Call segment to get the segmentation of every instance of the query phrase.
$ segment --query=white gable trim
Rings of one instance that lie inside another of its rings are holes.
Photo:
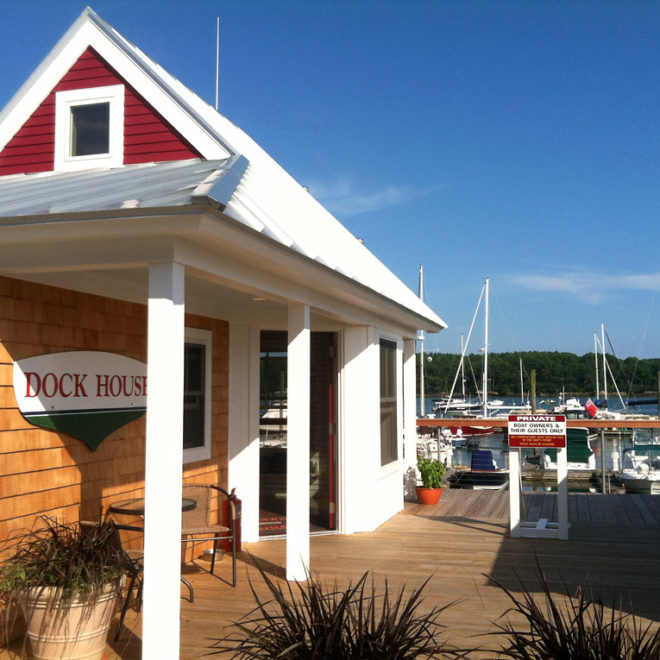
[[[225,142],[175,88],[179,83],[95,14],[91,9],[87,8],[60,40],[0,114],[0,150],[4,148],[88,47],[92,47],[117,73],[141,95],[206,159],[224,159],[237,152]],[[185,96],[193,96],[189,91]]]

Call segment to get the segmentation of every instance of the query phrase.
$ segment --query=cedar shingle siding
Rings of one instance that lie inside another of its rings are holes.
[[[36,516],[43,514],[55,516],[61,521],[98,518],[100,507],[106,508],[109,502],[143,494],[144,487],[145,415],[115,431],[93,452],[81,441],[65,434],[30,425],[18,411],[13,388],[13,361],[31,356],[73,350],[99,350],[113,352],[146,362],[147,306],[8,278],[0,277],[0,539],[6,539],[19,529],[32,527]],[[211,460],[183,465],[184,480],[227,484],[228,372],[228,329],[227,322],[186,314],[186,326],[211,330],[213,338]]]

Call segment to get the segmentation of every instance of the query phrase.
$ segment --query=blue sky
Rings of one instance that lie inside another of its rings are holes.
[[[461,333],[466,336],[484,278],[491,277],[490,350],[495,351],[554,350],[583,354],[593,350],[593,336],[603,322],[618,356],[656,357],[660,355],[660,29],[659,2],[407,0],[188,0],[101,0],[90,4],[101,16],[199,95],[213,104],[215,92],[216,16],[221,20],[220,111],[251,135],[416,292],[419,264],[425,264],[425,299],[451,327],[426,341],[427,351],[458,352]],[[6,103],[88,3],[75,0],[0,0],[2,21],[0,106]]]

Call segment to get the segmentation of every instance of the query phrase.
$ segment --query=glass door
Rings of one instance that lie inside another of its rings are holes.
[[[286,533],[287,405],[287,332],[264,330],[261,334],[260,362],[260,536],[282,535]],[[313,532],[334,529],[336,525],[335,505],[336,495],[335,380],[336,369],[335,356],[336,334],[315,332],[311,334],[310,415],[310,523]]]

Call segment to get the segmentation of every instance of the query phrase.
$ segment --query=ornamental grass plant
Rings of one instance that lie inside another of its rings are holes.
[[[660,660],[660,628],[651,624],[644,625],[632,614],[625,613],[615,606],[607,608],[601,599],[596,598],[583,587],[578,587],[573,595],[565,585],[564,593],[558,596],[551,593],[550,587],[537,559],[537,576],[540,582],[542,604],[538,603],[533,594],[521,583],[522,589],[519,595],[490,578],[511,599],[512,607],[503,614],[505,622],[496,622],[498,631],[490,634],[503,638],[497,657],[521,660]],[[511,622],[510,614],[523,619],[524,624],[519,625]]]
[[[124,575],[137,575],[139,567],[122,548],[117,528],[111,521],[95,525],[65,524],[46,516],[41,516],[33,529],[17,539],[11,539],[5,544],[11,544],[12,554],[0,564],[0,595],[14,594],[31,588],[54,587],[59,590],[62,601],[66,603],[73,599],[84,600],[92,598],[108,584],[116,581]]]
[[[355,584],[351,583],[344,589],[326,589],[318,577],[309,576],[306,582],[287,583],[285,587],[274,583],[259,566],[259,572],[268,589],[269,600],[260,598],[251,580],[250,586],[257,605],[253,610],[232,625],[233,631],[225,637],[214,642],[211,654],[230,653],[232,658],[280,658],[286,660],[312,660],[374,658],[386,660],[405,660],[415,658],[452,658],[465,657],[461,652],[452,649],[440,635],[444,627],[438,620],[449,604],[426,611],[421,610],[423,591],[428,579],[418,588],[406,594],[405,586],[394,595],[386,582],[381,594],[376,588],[372,577],[368,587],[369,572],[365,572]]]
[[[0,563],[0,609],[5,611],[5,627],[8,632],[18,613],[17,605],[37,597],[46,599],[46,609],[56,620],[64,618],[74,601],[82,604],[83,619],[86,612],[90,612],[100,597],[112,589],[119,595],[123,576],[137,576],[141,570],[139,564],[129,557],[121,546],[118,530],[112,522],[96,524],[65,524],[46,516],[38,518],[33,529],[18,537],[11,538],[4,542],[0,550],[10,555]]]

